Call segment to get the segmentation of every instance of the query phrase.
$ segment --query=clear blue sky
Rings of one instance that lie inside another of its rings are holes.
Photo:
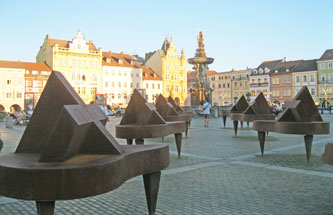
[[[207,56],[215,58],[215,62],[209,68],[220,72],[234,69],[243,69],[247,67],[257,67],[262,61],[280,59],[285,56],[288,60],[307,59],[319,58],[324,51],[333,47],[333,1],[315,0],[311,1],[307,0],[253,0],[249,1],[243,0],[190,1],[170,0],[113,1],[109,0],[80,1],[74,0],[44,1],[0,0],[0,60],[11,60],[34,61],[39,49],[42,44],[46,34],[55,39],[71,40],[79,28],[85,35],[87,40],[91,40],[105,51],[136,53],[140,55],[160,48],[166,35],[171,34],[179,54],[184,47],[186,58],[193,57],[197,44],[198,28],[203,31]]]

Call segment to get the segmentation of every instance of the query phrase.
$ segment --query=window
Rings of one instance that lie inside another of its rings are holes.
[[[73,58],[72,63],[72,67],[75,67],[76,62]]]
[[[221,88],[221,84],[220,85],[219,83],[218,88]],[[224,86],[223,85],[223,87],[224,87]]]
[[[325,64],[323,63],[321,63],[320,66],[321,69],[325,69]]]
[[[178,78],[179,80],[178,75],[173,76],[175,77],[175,80],[178,80]]]
[[[329,69],[333,68],[333,63],[328,63],[328,67]]]
[[[179,86],[177,84],[175,87],[175,91],[178,92],[179,92]]]
[[[160,89],[160,84],[158,84],[158,89]]]
[[[148,83],[146,83],[146,89],[148,89],[149,85],[148,87]]]
[[[306,82],[307,82],[307,75],[303,75],[303,83]]]
[[[127,72],[124,72],[124,76],[127,76]]]
[[[81,94],[81,88],[79,86],[77,89],[77,93],[80,94]]]
[[[168,85],[166,85],[166,91],[169,92],[170,92],[170,86]]]
[[[96,83],[97,82],[97,78],[96,74],[91,74],[90,80],[92,81],[90,82]]]
[[[215,85],[213,84],[212,83],[212,88],[215,89]]]
[[[123,64],[123,60],[120,60],[119,58],[119,62],[118,60],[119,64]]]
[[[223,82],[223,88],[225,88],[225,84]],[[220,85],[219,83],[219,87],[220,89]]]
[[[111,98],[114,99],[115,98],[114,93],[111,93]]]
[[[148,100],[148,94],[146,94],[145,97],[146,100]]]
[[[118,71],[118,76],[121,76],[121,71]]]
[[[64,62],[64,64],[67,68],[68,64],[68,59],[65,59]]]
[[[125,81],[124,86],[126,89],[127,87],[127,83]]]
[[[133,83],[130,83],[130,88],[133,88]]]
[[[154,82],[152,85],[152,89],[156,88],[155,87]]]
[[[311,88],[311,95],[314,96],[316,95],[315,88]]]
[[[252,84],[256,83],[255,82],[255,79],[251,79]]]
[[[82,81],[86,81],[86,75],[84,74],[82,74]]]
[[[127,95],[128,94],[124,93],[124,96],[123,96],[125,100],[127,99]]]
[[[122,94],[118,93],[118,99],[121,99],[121,95]]]
[[[86,93],[86,87],[82,87],[82,94],[85,95]]]
[[[111,82],[111,87],[114,88],[115,84],[114,82]]]
[[[138,71],[136,74],[136,77],[140,77],[140,75]]]
[[[326,81],[326,74],[322,74],[321,77],[321,81]]]
[[[17,99],[21,99],[22,97],[22,93],[21,92],[17,92]]]
[[[264,78],[264,83],[268,83],[268,79],[266,78]]]
[[[237,82],[234,82],[235,87],[237,87]]]
[[[92,87],[91,90],[91,95],[95,95],[97,91],[97,88],[96,87]]]
[[[118,87],[121,88],[121,82],[118,82]]]
[[[136,82],[136,88],[139,88],[140,87],[138,82],[137,84]]]
[[[252,90],[251,92],[251,96],[256,96],[256,94],[255,90]]]
[[[28,80],[27,83],[28,88],[29,87],[33,87],[33,81],[32,80]]]
[[[38,87],[41,88],[43,87],[43,81],[39,80],[38,83]]]
[[[7,79],[7,85],[11,85],[11,80]]]
[[[108,82],[105,82],[105,86],[107,89],[108,85]]]
[[[80,67],[81,67],[81,61],[79,59],[77,62],[77,66]]]
[[[328,76],[328,81],[332,82],[333,80],[333,73],[329,73]]]
[[[310,82],[315,82],[314,75],[311,74],[310,77]]]
[[[6,92],[6,97],[7,99],[12,98],[12,92]]]
[[[170,80],[170,74],[166,74],[166,80]]]
[[[296,83],[300,83],[300,76],[297,75],[296,78],[295,82],[296,80]]]

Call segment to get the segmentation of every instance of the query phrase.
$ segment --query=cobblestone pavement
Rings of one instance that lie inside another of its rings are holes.
[[[182,157],[178,159],[173,135],[166,136],[162,142],[162,138],[147,139],[145,144],[164,143],[170,145],[171,162],[169,167],[162,173],[156,214],[172,215],[189,214],[279,214],[333,214],[333,194],[331,190],[333,186],[333,167],[321,162],[320,157],[327,142],[333,142],[332,127],[330,135],[315,136],[313,144],[310,163],[306,162],[305,150],[303,136],[270,133],[265,145],[265,153],[262,158],[259,154],[260,150],[256,132],[248,129],[244,123],[244,129],[239,130],[238,137],[234,137],[232,122],[228,119],[227,128],[223,129],[221,118],[211,119],[209,128],[204,128],[202,118],[193,119],[188,138],[183,137]],[[142,177],[137,177],[128,181],[117,189],[108,193],[92,197],[68,201],[56,201],[55,214],[114,214],[148,214],[147,210]],[[2,197],[0,201],[0,214],[36,214],[35,202],[15,200]],[[14,151],[21,137],[25,127],[16,125],[13,129],[6,129],[4,123],[0,123],[1,136],[5,144],[0,156]],[[118,123],[121,118],[112,118],[107,125],[108,130],[114,135],[114,125]],[[326,114],[322,116],[326,121],[333,122],[333,115]],[[125,144],[125,140],[118,139],[121,144]]]

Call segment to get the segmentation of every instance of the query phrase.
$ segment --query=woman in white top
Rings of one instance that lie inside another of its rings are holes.
[[[203,105],[203,112],[205,120],[205,126],[203,127],[208,127],[210,115],[211,113],[211,106],[212,108],[211,103],[210,105],[206,99],[205,102]]]

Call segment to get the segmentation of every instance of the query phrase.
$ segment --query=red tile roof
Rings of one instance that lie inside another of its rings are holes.
[[[0,60],[0,67],[3,68],[19,68],[23,69],[24,67],[23,63],[19,61],[6,61]]]
[[[114,53],[110,51],[108,52],[103,52],[103,58],[102,65],[105,66],[113,66],[126,67],[137,68],[141,68],[140,64],[131,56],[127,54],[121,53]],[[122,63],[120,64],[119,60],[122,60]],[[108,61],[109,59],[109,63]]]
[[[326,50],[320,58],[319,60],[332,60],[333,58],[333,49],[329,49],[327,50]]]
[[[162,81],[162,78],[155,72],[150,68],[146,67],[142,67],[142,74],[143,72],[142,79],[145,80],[151,80]]]
[[[25,62],[23,62],[24,66],[26,70],[30,70],[33,71],[31,70],[42,71],[51,71],[53,70],[46,65],[47,64],[41,63]]]
[[[213,70],[208,70],[206,71],[205,71],[207,76],[214,74],[217,74],[217,72]]]

